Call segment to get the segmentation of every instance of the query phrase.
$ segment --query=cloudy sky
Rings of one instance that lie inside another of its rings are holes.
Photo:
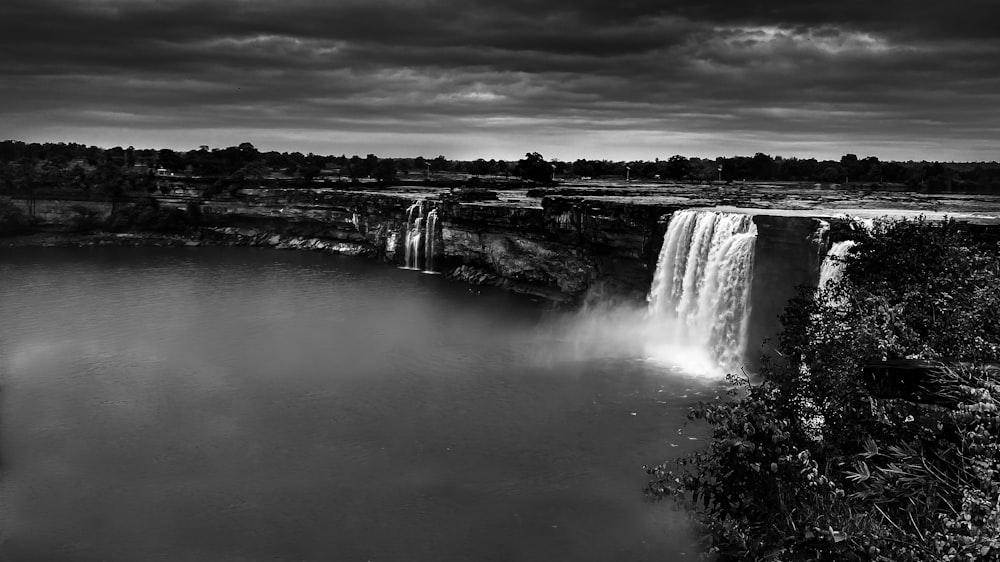
[[[889,159],[1000,160],[1000,3],[995,0],[729,0],[1,0],[0,15],[0,138],[144,147],[226,146],[249,140],[260,148],[336,154],[513,159],[535,150],[550,158],[649,159],[677,154],[700,156],[766,153],[790,156],[838,157],[847,152]]]

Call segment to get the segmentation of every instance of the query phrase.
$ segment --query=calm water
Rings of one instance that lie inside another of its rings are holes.
[[[702,443],[675,432],[690,402],[715,391],[713,385],[621,353],[586,353],[592,346],[567,330],[575,317],[502,292],[471,293],[464,284],[361,260],[308,253],[242,249],[121,249],[0,249],[0,357],[2,456],[0,558],[14,560],[596,560],[657,560],[696,559],[684,517],[668,505],[643,502],[641,465],[676,456]]]

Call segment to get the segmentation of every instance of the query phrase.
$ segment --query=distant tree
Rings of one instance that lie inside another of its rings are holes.
[[[95,173],[95,181],[98,193],[106,200],[112,202],[112,212],[116,211],[119,203],[124,199],[125,193],[125,179],[119,166],[109,161],[98,167]]]
[[[450,167],[450,163],[443,155],[439,155],[431,161],[431,171],[435,172],[439,172],[448,171]]]
[[[878,182],[882,183],[882,167],[881,163],[877,157],[872,156],[866,158],[860,162],[861,171],[861,175],[860,179],[867,181]]]
[[[846,154],[841,158],[840,162],[843,172],[845,175],[844,179],[846,184],[852,180],[857,181],[861,179],[861,175],[862,168],[859,162],[857,155],[853,154]]]
[[[245,156],[246,160],[255,159],[259,157],[259,151],[255,148],[253,144],[249,142],[243,142],[237,146],[240,153]]]
[[[364,164],[364,176],[371,177],[375,175],[379,165],[379,159],[376,155],[372,154],[368,154],[365,159]],[[393,172],[395,171],[393,168]]]
[[[757,152],[750,162],[750,177],[756,180],[768,181],[773,179],[775,167],[774,159],[769,155]]]
[[[363,176],[363,160],[359,156],[355,155],[349,158],[348,165],[348,175],[351,179],[355,179]]]
[[[473,162],[471,164],[469,171],[472,175],[480,176],[483,175],[487,175],[491,173],[491,169],[488,162],[484,159],[480,158]]]
[[[185,167],[184,160],[179,154],[172,150],[168,149],[161,149],[156,154],[156,161],[159,166],[169,170],[180,170]]]
[[[690,161],[685,157],[681,155],[674,155],[669,158],[664,171],[668,179],[679,180],[685,179],[692,173],[692,167]]]
[[[552,166],[546,161],[542,155],[537,152],[526,153],[525,158],[518,161],[515,172],[523,179],[542,182],[551,181],[553,172]]]
[[[262,161],[254,161],[245,165],[233,174],[230,179],[237,183],[242,187],[258,186],[269,171]]]
[[[378,162],[375,170],[374,175],[377,180],[379,185],[390,185],[394,183],[396,179],[396,166],[393,159],[383,159]]]
[[[592,177],[596,174],[593,165],[588,161],[584,159],[576,159],[570,166],[570,172],[574,175],[581,177]]]

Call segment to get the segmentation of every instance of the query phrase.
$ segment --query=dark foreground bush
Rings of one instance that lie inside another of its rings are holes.
[[[760,383],[752,385],[746,378],[732,378],[739,385],[728,401],[695,407],[689,417],[709,423],[714,437],[708,448],[673,465],[652,466],[647,494],[654,498],[674,497],[689,505],[706,534],[709,552],[722,560],[1000,560],[1000,372],[994,365],[1000,357],[1000,261],[998,248],[974,243],[952,222],[932,223],[921,220],[905,222],[880,221],[845,259],[845,277],[819,294],[805,293],[787,308],[777,357],[764,361]],[[920,402],[878,397],[866,385],[861,373],[868,362],[899,358],[919,359],[938,366],[932,386],[938,394]]]

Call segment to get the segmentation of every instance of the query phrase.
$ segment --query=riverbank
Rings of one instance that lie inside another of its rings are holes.
[[[579,182],[544,188],[517,187],[494,191],[468,188],[485,197],[468,197],[466,191],[430,186],[400,186],[382,189],[283,189],[257,188],[211,198],[177,195],[137,196],[125,201],[39,199],[30,201],[11,197],[7,201],[33,215],[43,232],[0,240],[0,245],[41,246],[247,246],[311,250],[369,257],[400,266],[447,274],[469,283],[493,285],[557,301],[574,302],[611,299],[644,300],[649,291],[669,217],[683,208],[711,209],[753,214],[760,230],[755,276],[792,283],[813,283],[828,228],[878,216],[927,216],[936,220],[948,216],[991,231],[1000,230],[1000,197],[953,194],[938,195],[841,187],[755,183],[717,185],[622,182]]]

